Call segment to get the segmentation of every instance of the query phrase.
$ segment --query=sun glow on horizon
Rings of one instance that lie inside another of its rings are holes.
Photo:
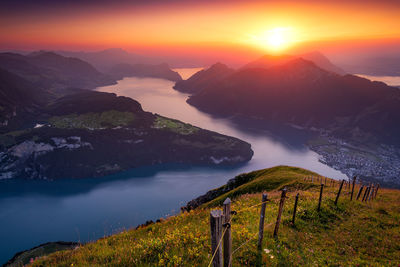
[[[278,53],[288,48],[296,42],[294,32],[292,27],[276,27],[271,29],[264,31],[259,34],[255,35],[251,35],[252,42],[256,45],[273,53]]]

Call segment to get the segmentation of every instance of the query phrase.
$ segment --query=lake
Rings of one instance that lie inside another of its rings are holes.
[[[390,86],[400,87],[400,77],[398,76],[378,76],[359,74],[355,74],[358,76],[374,81],[380,81],[385,83]]]
[[[215,118],[196,109],[185,102],[188,96],[172,89],[173,82],[161,79],[143,78],[125,78],[115,85],[98,88],[99,91],[110,92],[134,98],[140,102],[144,110],[170,117],[210,130],[242,139],[250,143],[254,152],[254,158],[245,165],[237,168],[221,169],[188,167],[184,169],[180,168],[142,168],[107,177],[92,179],[48,181],[1,181],[0,186],[0,238],[0,263],[5,262],[17,252],[50,241],[76,241],[87,242],[125,229],[134,227],[148,220],[153,220],[179,212],[180,207],[193,198],[227,182],[231,178],[241,173],[277,165],[289,165],[303,167],[333,178],[346,178],[343,174],[319,162],[318,155],[302,145],[303,138],[299,132],[286,132],[282,128],[278,130],[266,127],[262,130],[252,128],[251,123],[246,127],[238,127],[227,119]],[[199,69],[178,69],[185,79]]]

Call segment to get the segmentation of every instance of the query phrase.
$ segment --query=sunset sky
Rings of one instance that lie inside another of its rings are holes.
[[[25,0],[2,0],[0,6],[0,49],[55,49],[92,50],[113,47],[119,47],[129,50],[136,50],[144,47],[148,48],[218,46],[237,46],[274,52],[322,42],[334,42],[350,40],[391,40],[400,38],[400,3],[396,1],[323,1],[270,1],[167,1],[117,1],[71,1],[63,0],[59,1],[41,0],[31,1]]]

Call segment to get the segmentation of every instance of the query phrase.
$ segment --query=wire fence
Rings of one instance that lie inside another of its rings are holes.
[[[283,209],[285,201],[287,190],[285,186],[282,190],[279,202],[277,219],[275,223],[270,223],[264,226],[265,212],[265,207],[267,203],[276,202],[267,198],[267,194],[263,194],[262,202],[241,209],[236,211],[231,211],[231,201],[228,197],[224,203],[224,211],[228,211],[229,214],[223,213],[213,214],[213,209],[210,214],[211,239],[212,247],[212,256],[209,262],[208,266],[219,267],[221,266],[228,267],[232,266],[232,256],[256,238],[258,237],[258,249],[262,251],[262,243],[264,232],[264,228],[272,226],[275,224],[274,237],[277,237]],[[320,188],[317,211],[320,212],[322,198],[324,186],[330,186],[334,187],[338,185],[338,189],[334,204],[337,205],[342,191],[347,189],[347,194],[350,195],[350,200],[360,200],[364,202],[370,201],[376,198],[380,185],[378,184],[363,184],[360,180],[357,185],[355,176],[352,180],[343,180],[339,181],[325,177],[311,177],[304,178],[305,181],[309,181],[313,184],[316,182],[320,184]],[[260,217],[259,231],[251,235],[251,237],[240,244],[232,251],[232,242],[231,231],[227,230],[231,228],[232,219],[239,214],[249,210],[261,206]],[[299,193],[297,193],[293,210],[292,224],[295,225],[295,220],[298,198],[299,200]],[[222,222],[223,218],[230,218],[225,224],[215,222]],[[355,196],[356,185],[360,186],[358,192]],[[309,199],[307,196],[303,199]],[[361,200],[361,195],[363,196]]]

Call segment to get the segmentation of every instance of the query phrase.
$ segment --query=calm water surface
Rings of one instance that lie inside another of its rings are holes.
[[[98,179],[64,180],[51,182],[39,181],[4,181],[0,183],[0,263],[4,262],[17,252],[50,241],[90,241],[143,223],[147,220],[152,220],[178,212],[180,207],[188,201],[214,187],[222,185],[229,179],[240,173],[282,164],[304,167],[329,177],[342,178],[343,174],[320,163],[317,154],[307,149],[296,140],[296,134],[291,136],[280,135],[269,131],[250,131],[245,128],[238,129],[228,120],[214,118],[193,108],[186,103],[187,96],[172,89],[173,82],[161,79],[139,78],[125,78],[116,85],[98,88],[101,91],[110,92],[134,98],[141,103],[144,110],[181,120],[200,127],[236,137],[251,143],[255,155],[248,164],[236,169],[193,168],[170,170],[146,168]],[[189,77],[196,69],[178,69],[183,77]]]
[[[363,77],[373,81],[380,81],[385,83],[390,86],[393,86],[400,87],[400,77],[398,76],[375,76],[369,75],[357,74],[357,76]]]

